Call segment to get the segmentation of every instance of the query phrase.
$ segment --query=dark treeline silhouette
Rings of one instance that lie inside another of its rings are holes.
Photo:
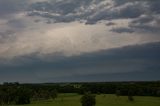
[[[94,94],[115,94],[118,96],[128,96],[130,100],[133,100],[132,96],[138,95],[139,96],[156,96],[160,97],[160,81],[156,81],[154,82],[107,82],[87,83],[54,83],[34,84],[29,84],[9,83],[5,83],[0,85],[0,105],[7,104],[28,104],[31,102],[29,101],[43,100],[52,99],[54,100],[57,96],[58,93],[72,93],[85,94],[86,92],[90,92]]]
[[[142,96],[160,96],[160,81],[156,81],[154,82],[114,82],[98,83],[84,83],[81,85],[80,92],[81,93],[83,94],[85,91],[92,91],[90,92],[95,93],[99,94],[97,93],[110,94],[117,94],[117,92],[120,97],[120,95],[124,96],[128,96],[128,93],[132,91],[132,95],[135,96],[133,95]]]

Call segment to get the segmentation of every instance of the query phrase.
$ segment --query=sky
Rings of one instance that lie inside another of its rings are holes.
[[[0,0],[0,83],[7,82],[35,83],[54,82],[84,82],[119,81],[155,81],[160,80],[160,5],[160,0],[85,0]]]

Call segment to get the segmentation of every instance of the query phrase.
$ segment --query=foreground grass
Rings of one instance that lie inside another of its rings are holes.
[[[103,94],[101,95],[97,95],[96,98],[96,106],[160,106],[160,98],[156,97],[146,97],[136,96],[134,97],[135,101],[133,102],[131,102],[127,100],[127,96],[123,96],[117,97],[114,95]],[[44,101],[32,102],[31,104],[27,105],[17,105],[20,106],[81,106],[80,101],[81,96],[76,94],[60,94],[58,98],[53,101],[53,100]]]

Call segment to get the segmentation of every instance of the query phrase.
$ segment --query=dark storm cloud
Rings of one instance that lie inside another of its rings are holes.
[[[138,18],[132,21],[129,26],[131,28],[139,29],[140,31],[140,29],[148,32],[148,31],[153,33],[157,33],[155,32],[159,33],[160,31],[159,32],[160,26],[160,15],[150,16],[151,15],[145,16],[146,15],[143,16]]]
[[[141,16],[135,19],[134,19],[130,22],[128,27],[127,28],[125,27],[115,28],[111,30],[111,31],[119,33],[126,32],[136,32],[136,31],[140,32],[155,33],[159,34],[160,32],[160,15],[141,15]]]
[[[151,5],[149,7],[150,11],[156,14],[160,14],[160,8],[159,4],[160,6],[160,1],[158,0],[153,0],[155,1],[149,0],[148,0],[147,4],[148,2],[148,5]]]
[[[46,2],[39,2],[31,5],[31,8],[29,12],[29,15],[34,16],[36,15],[41,16],[47,18],[51,18],[56,22],[69,22],[77,20],[84,20],[88,21],[85,23],[90,24],[94,24],[98,22],[99,21],[109,19],[128,18],[135,18],[141,15],[144,11],[142,5],[143,7],[143,4],[138,2],[125,2],[125,4],[110,7],[111,4],[107,3],[104,3],[105,0],[98,1],[92,0],[80,0],[82,1],[76,0],[67,0],[69,1]],[[113,1],[116,2],[118,1]],[[57,13],[57,17],[56,15]]]
[[[101,1],[93,0],[70,0],[66,1],[60,0],[62,1],[51,1],[39,2],[35,3],[30,6],[31,7],[28,12],[28,15],[33,16],[38,16],[50,19],[50,23],[53,22],[57,22],[55,23],[62,22],[66,22],[79,21],[83,20],[87,24],[95,24],[100,21],[108,20],[125,19],[132,19],[128,26],[130,30],[139,31],[141,30],[146,31],[152,31],[150,32],[156,31],[160,28],[159,26],[151,25],[150,24],[146,25],[146,24],[150,22],[150,20],[155,21],[160,20],[155,17],[159,17],[160,10],[159,6],[160,2],[159,0],[140,0],[142,1],[136,0],[133,1],[129,0],[114,0],[106,2],[108,0],[99,0]],[[152,19],[148,20],[144,19],[144,21],[143,21],[142,17],[143,15],[147,15],[148,19],[149,17]],[[111,30],[116,32],[123,28],[118,29],[117,27],[117,30]],[[144,24],[140,25],[142,21],[144,22],[142,23]],[[135,20],[137,24],[135,26]],[[128,30],[125,31],[128,32]]]
[[[111,31],[119,33],[133,33],[135,31],[133,29],[129,28],[125,28],[121,27],[123,28],[114,28],[109,31]]]
[[[91,14],[92,14],[93,11],[90,9],[86,11],[85,10],[89,5],[93,3],[93,0],[72,0],[62,1],[64,0],[60,1],[56,0],[54,1],[49,1],[51,2],[46,1],[42,2],[38,2],[31,5],[28,13],[29,16],[40,16],[45,18],[54,19],[51,21],[58,22],[71,22],[77,20],[82,20],[86,18]],[[95,0],[94,4],[95,3],[98,3],[97,0]]]
[[[61,59],[57,58],[56,60],[52,61],[47,61],[49,62],[42,61],[34,56],[25,57],[21,58],[21,64],[16,66],[9,66],[1,65],[0,68],[1,71],[4,70],[7,72],[13,73],[17,73],[17,75],[21,71],[27,73],[28,76],[28,73],[33,73],[33,79],[39,79],[39,81],[43,80],[44,81],[67,81],[64,79],[74,78],[74,81],[81,81],[84,77],[86,82],[87,81],[93,81],[93,77],[98,80],[111,80],[111,77],[107,78],[105,78],[105,74],[107,76],[114,76],[112,77],[119,76],[114,80],[119,79],[123,80],[124,79],[119,77],[125,76],[124,80],[159,80],[160,75],[159,77],[160,59],[160,44],[159,42],[157,43],[152,43],[140,45],[130,46],[126,46],[126,47],[108,50],[92,53],[86,54],[79,56],[68,57],[58,56]],[[23,65],[23,61],[25,58],[29,60],[30,60],[27,64],[26,59]],[[7,74],[3,73],[3,76],[7,77]],[[21,79],[23,82],[23,79],[14,78],[20,81]],[[126,76],[128,75],[132,77],[131,78]],[[100,79],[101,74],[102,75],[102,79]],[[136,76],[134,78],[132,74]],[[23,73],[21,73],[22,75],[23,77]],[[62,79],[60,80],[57,79]]]
[[[11,19],[8,23],[10,25],[16,27],[24,27],[26,22],[22,22],[13,18],[12,15],[15,15],[19,12],[27,12],[29,16],[39,16],[45,18],[46,20],[45,22],[49,24],[54,23],[67,22],[65,23],[76,21],[84,22],[87,24],[96,24],[97,22],[109,20],[126,19],[132,19],[129,23],[128,28],[115,28],[111,31],[119,32],[121,33],[122,32],[118,30],[127,29],[126,31],[127,33],[129,29],[130,31],[147,32],[159,32],[160,26],[159,27],[160,19],[160,1],[158,0],[133,0],[135,1],[127,0],[75,0],[53,0],[55,1],[49,0],[37,0],[34,2],[31,0],[1,0],[0,3],[0,18]],[[125,30],[121,31],[125,32]]]
[[[104,9],[99,11],[95,14],[97,15],[93,14],[93,16],[87,20],[89,24],[90,23],[95,23],[102,20],[108,20],[121,19],[136,18],[140,16],[140,15],[144,13],[143,2],[141,3],[133,1],[134,2],[126,2],[123,4],[116,6],[118,5],[115,5],[110,8],[102,8]],[[115,3],[117,2],[116,0]]]
[[[158,0],[153,0],[155,1],[149,0],[142,0],[140,1],[136,0],[134,1],[136,3],[133,3],[133,1],[132,1],[126,0],[114,0],[115,2],[115,6],[122,6],[127,4],[128,3],[133,5],[128,7],[130,8],[128,8],[124,9],[124,12],[119,12],[122,13],[124,13],[124,15],[122,14],[122,16],[131,16],[133,15],[133,17],[127,17],[129,18],[133,18],[129,24],[128,28],[124,27],[120,28],[116,28],[113,30],[112,31],[120,33],[124,32],[124,30],[122,31],[119,30],[123,29],[127,29],[126,31],[127,33],[129,29],[130,30],[136,32],[136,31],[140,32],[144,32],[159,33],[160,31],[159,32],[160,26],[159,27],[160,19],[160,9],[159,4],[160,6],[160,1]]]
[[[71,0],[65,1],[61,0],[63,1],[51,2],[39,2],[31,5],[31,8],[29,12],[29,16],[30,15],[36,16],[35,15],[41,16],[47,18],[51,18],[58,22],[68,22],[77,20],[82,19],[87,20],[87,23],[95,23],[99,21],[109,19],[128,18],[135,18],[139,16],[144,13],[143,2],[141,3],[135,1],[131,2],[127,1],[123,4],[117,6],[117,5],[110,7],[111,3],[107,3],[103,2],[108,0],[102,0],[98,2],[99,1],[91,0],[80,0],[82,1],[76,0]],[[115,3],[119,1],[114,1]],[[54,16],[57,14],[59,16]],[[69,19],[71,20],[68,20]]]

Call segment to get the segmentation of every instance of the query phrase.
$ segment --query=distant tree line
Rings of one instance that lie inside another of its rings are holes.
[[[5,83],[0,85],[0,105],[21,104],[28,104],[32,101],[45,100],[51,99],[53,100],[57,97],[58,93],[71,93],[86,94],[84,93],[89,92],[92,94],[115,94],[118,96],[129,96],[127,97],[131,100],[133,100],[132,96],[138,95],[139,96],[155,96],[160,97],[160,81],[156,81],[154,82],[107,82],[87,83],[54,83],[34,84],[29,84],[9,83]]]
[[[116,94],[124,96],[128,96],[128,93],[131,92],[132,92],[132,95],[139,96],[159,96],[160,98],[160,81],[155,81],[157,82],[117,82],[95,83],[84,83],[82,84],[80,89],[79,92],[80,93],[82,94],[87,91],[91,91],[92,93],[99,94],[99,93],[106,94]]]

